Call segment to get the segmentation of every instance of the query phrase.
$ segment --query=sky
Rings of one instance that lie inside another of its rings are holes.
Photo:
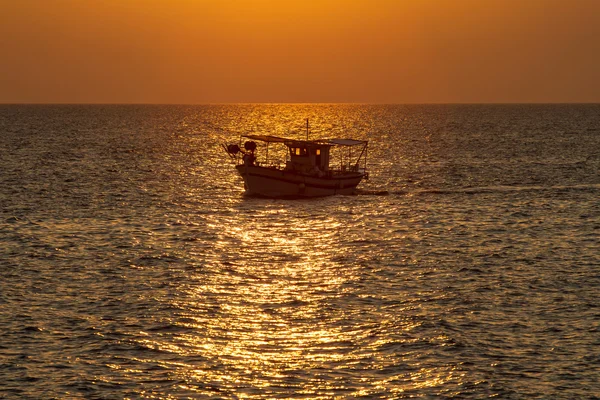
[[[0,0],[0,103],[121,103],[192,104],[224,103],[525,103],[600,102],[600,0]]]

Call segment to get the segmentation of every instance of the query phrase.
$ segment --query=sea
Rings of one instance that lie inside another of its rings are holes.
[[[367,105],[351,104],[235,104],[227,105],[0,105],[0,399],[596,399],[600,398],[600,104]],[[338,137],[368,140],[367,166],[370,174],[355,195],[308,199],[276,199],[248,197],[223,144],[239,143],[243,134],[267,134],[305,139],[308,118],[310,139]]]

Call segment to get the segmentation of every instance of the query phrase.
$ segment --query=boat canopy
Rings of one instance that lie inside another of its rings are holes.
[[[367,141],[363,141],[351,139],[331,138],[333,139],[322,139],[311,141],[302,140],[286,138],[269,135],[244,135],[242,136],[253,140],[257,140],[269,143],[277,143],[294,142],[299,143],[299,142],[320,144],[331,145],[352,146],[359,145],[363,145],[367,143]]]
[[[242,136],[253,140],[257,140],[269,143],[273,142],[277,142],[281,143],[285,142],[290,141],[290,139],[269,135],[244,135]]]
[[[352,146],[364,144],[368,143],[365,141],[363,141],[351,139],[343,139],[335,138],[333,139],[325,139],[324,141],[328,143],[333,145]]]

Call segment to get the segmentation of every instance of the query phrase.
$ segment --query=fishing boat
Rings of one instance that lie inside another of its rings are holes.
[[[239,144],[222,145],[235,163],[235,168],[243,179],[246,194],[269,197],[319,197],[339,194],[348,195],[355,193],[356,188],[363,178],[368,179],[368,174],[366,166],[368,141],[349,139],[328,139],[308,140],[308,120],[307,123],[307,140],[301,140],[269,135],[242,135]],[[284,146],[285,161],[269,159],[269,146]]]

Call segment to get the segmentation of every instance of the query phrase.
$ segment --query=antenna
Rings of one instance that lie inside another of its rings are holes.
[[[307,117],[306,122],[306,139],[308,142],[309,132],[309,120]]]

